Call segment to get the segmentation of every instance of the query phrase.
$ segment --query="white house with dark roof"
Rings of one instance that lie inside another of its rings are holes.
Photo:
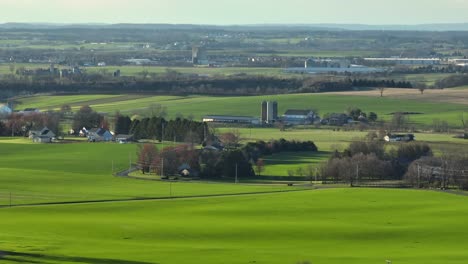
[[[93,142],[100,142],[105,141],[103,142],[108,142],[113,140],[113,136],[111,132],[109,130],[102,128],[95,128],[88,131],[88,141]]]
[[[9,115],[13,112],[11,108],[8,105],[4,104],[0,104],[0,116],[4,116]]]
[[[42,112],[39,109],[35,108],[27,108],[22,111],[20,111],[21,114],[28,115],[36,114]]]
[[[51,143],[55,137],[56,136],[55,133],[46,127],[45,127],[41,130],[31,130],[29,133],[29,138],[32,139],[33,142],[38,143]]]

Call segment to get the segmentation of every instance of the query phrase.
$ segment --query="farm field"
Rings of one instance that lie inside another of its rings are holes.
[[[395,79],[402,80],[407,80],[405,81],[424,83],[427,85],[434,85],[436,81],[446,78],[455,74],[445,73],[430,73],[426,74],[399,74],[395,75]]]
[[[288,129],[285,131],[281,131],[276,128],[235,128],[241,133],[241,138],[245,141],[251,141],[277,139],[283,138],[289,140],[307,141],[310,140],[314,142],[320,151],[327,151],[342,150],[350,143],[357,140],[362,140],[369,132],[337,130],[334,131],[330,129]],[[449,146],[451,145],[458,146],[468,144],[468,140],[454,138],[452,134],[424,133],[414,133],[415,137],[417,141],[426,142],[430,144],[441,144]],[[219,132],[227,132],[232,131],[232,128],[219,128]]]
[[[466,105],[457,103],[426,100],[395,98],[389,96],[377,97],[378,91],[373,91],[362,94],[358,93],[306,94],[294,94],[270,96],[232,97],[197,96],[142,96],[128,95],[116,96],[92,95],[89,99],[84,96],[45,96],[20,98],[18,108],[23,109],[27,107],[33,107],[45,110],[50,109],[59,109],[62,104],[70,104],[76,111],[80,106],[90,104],[96,111],[111,113],[118,111],[129,114],[135,114],[148,113],[151,106],[157,104],[165,106],[170,117],[174,117],[178,114],[185,116],[190,116],[200,120],[202,116],[211,114],[232,115],[260,116],[260,103],[264,100],[278,100],[280,114],[291,108],[296,109],[307,108],[317,109],[320,115],[335,112],[343,112],[350,107],[358,107],[367,112],[376,112],[380,119],[387,120],[391,118],[391,113],[398,112],[410,112],[419,114],[409,116],[409,122],[421,124],[431,124],[434,119],[445,120],[452,126],[461,126],[459,119],[462,112],[468,110]],[[375,93],[375,96],[370,96],[370,93]]]
[[[85,67],[86,71],[90,73],[106,70],[110,73],[119,69],[122,76],[137,76],[140,72],[146,71],[149,73],[154,73],[163,74],[168,70],[172,70],[184,74],[191,74],[214,75],[225,75],[246,74],[255,75],[278,76],[286,77],[288,76],[292,76],[294,75],[284,73],[282,68],[273,68],[263,67],[259,68],[251,67],[171,67],[149,66],[108,66],[104,67]]]
[[[446,89],[426,89],[422,95],[419,90],[415,89],[409,89],[389,88],[384,91],[384,97],[395,99],[412,100],[424,102],[447,103],[458,104],[468,106],[468,90],[463,89],[467,87],[458,87],[460,88]],[[376,97],[380,97],[380,95],[374,91],[354,91],[352,92],[346,92],[332,93],[339,95],[361,96]]]
[[[275,176],[289,176],[289,171],[293,172],[292,176],[309,176],[307,170],[310,166],[314,169],[312,175],[315,175],[315,168],[319,168],[322,162],[326,161],[329,158],[330,154],[329,152],[321,152],[317,153],[309,152],[284,152],[282,153],[277,153],[270,156],[266,156],[263,158],[265,163],[264,170],[260,175]],[[300,168],[303,170],[303,175],[298,175],[297,169]]]
[[[33,206],[0,209],[0,222],[2,226],[2,237],[0,244],[2,263],[34,262],[39,263],[109,263],[141,264],[152,263],[269,263],[298,263],[302,261],[323,264],[368,264],[383,263],[387,260],[403,264],[464,264],[468,257],[467,230],[464,225],[468,220],[468,197],[427,191],[372,189],[322,189],[302,192],[205,198],[70,205]]]
[[[129,65],[127,66],[113,66],[91,67],[85,67],[81,68],[88,73],[95,73],[100,72],[109,74],[117,70],[120,70],[122,76],[137,76],[142,72],[162,74],[166,72],[168,69],[176,71],[183,74],[221,75],[247,74],[256,75],[279,76],[284,77],[293,76],[295,75],[284,73],[282,68],[273,68],[261,67],[257,68],[253,67],[221,67],[217,68],[209,67],[173,67],[151,66],[133,66]],[[51,65],[43,64],[19,63],[14,65],[16,69],[23,67],[27,69],[47,68]],[[10,64],[0,64],[0,74],[7,74],[11,73]],[[59,66],[59,68],[66,68],[68,67],[63,67]]]
[[[112,176],[112,167],[116,171],[128,168],[130,162],[136,160],[136,144],[98,144],[86,143],[64,144],[30,144],[28,139],[13,139],[11,144],[8,139],[1,139],[0,144],[0,205],[6,205],[10,203],[10,192],[12,196],[12,204],[24,204],[54,202],[63,202],[99,200],[120,200],[140,198],[161,198],[173,196],[197,196],[219,194],[279,191],[286,190],[283,186],[278,186],[222,184],[175,182],[174,183],[164,182],[140,181]]]

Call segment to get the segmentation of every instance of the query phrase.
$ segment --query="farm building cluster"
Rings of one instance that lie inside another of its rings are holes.
[[[331,113],[322,118],[321,119],[316,110],[308,109],[287,109],[283,115],[279,116],[278,105],[277,101],[263,101],[261,104],[261,117],[229,115],[205,115],[201,121],[211,123],[237,124],[246,125],[252,125],[257,126],[266,125],[281,124],[290,126],[319,124],[337,126],[341,126],[355,122],[349,115],[342,113]],[[366,122],[365,117],[361,117],[363,118],[357,122]]]

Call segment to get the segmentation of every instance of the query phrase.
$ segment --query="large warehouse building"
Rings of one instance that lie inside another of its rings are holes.
[[[244,124],[251,124],[256,125],[260,124],[260,120],[259,119],[255,117],[238,116],[234,116],[214,115],[210,115],[203,117],[203,122],[222,123]]]

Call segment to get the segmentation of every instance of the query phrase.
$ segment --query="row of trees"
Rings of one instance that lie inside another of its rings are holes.
[[[372,112],[366,113],[359,108],[355,107],[349,107],[346,112],[354,121],[358,121],[362,119],[363,118],[371,122],[376,122],[378,118],[378,115],[374,112]]]
[[[237,176],[239,179],[252,177],[263,172],[264,162],[262,156],[285,151],[311,151],[316,152],[317,148],[313,142],[309,141],[302,142],[296,141],[289,141],[283,139],[267,142],[262,141],[249,143],[241,148],[228,148],[222,151],[207,149],[196,149],[190,144],[172,146],[159,150],[152,144],[146,144],[139,146],[137,153],[139,167],[143,173],[152,172],[161,175],[177,175],[181,173],[180,169],[187,165],[194,171],[199,172],[197,175],[202,178],[217,179],[231,179]]]
[[[46,112],[42,113],[32,113],[26,114],[18,113],[14,113],[6,117],[5,121],[0,121],[0,136],[28,136],[30,130],[39,130],[45,127],[47,127],[55,133],[57,134],[59,130],[61,117],[59,113],[51,112]]]
[[[308,92],[348,91],[354,88],[371,87],[388,87],[413,88],[412,84],[406,81],[359,79],[343,79],[342,77],[324,76],[285,78],[267,76],[247,75],[226,76],[218,75],[209,77],[203,76],[182,74],[169,70],[166,74],[156,75],[144,72],[136,77],[104,78],[101,73],[95,73],[75,75],[69,79],[55,79],[48,76],[37,78],[27,78],[11,76],[3,76],[4,80],[0,85],[2,93],[29,94],[51,92],[73,93],[90,91],[103,93],[130,92],[161,94],[199,94],[222,95],[247,95],[274,94]]]
[[[468,190],[468,156],[455,153],[444,152],[442,155],[435,157],[423,157],[411,163],[407,172],[405,175],[405,180],[413,186],[419,188],[438,188],[445,189],[455,187],[465,190]]]
[[[304,151],[317,152],[318,149],[314,142],[310,141],[299,141],[291,140],[293,141],[288,141],[283,138],[279,140],[273,140],[266,142],[264,141],[250,142],[243,146],[241,149],[244,154],[248,160],[252,160],[256,164],[258,160],[263,156],[271,155],[275,153],[286,152],[293,152]]]
[[[361,79],[353,79],[351,82],[353,87],[377,87],[398,88],[413,88],[412,82],[404,81],[386,80],[381,80]]]
[[[432,150],[428,145],[423,143],[407,143],[399,145],[397,149],[392,149],[389,151],[385,151],[384,143],[377,141],[365,141],[361,142],[352,142],[349,147],[341,153],[337,151],[334,154],[321,168],[321,173],[324,177],[324,180],[329,180],[343,182],[347,182],[351,184],[358,180],[401,180],[412,162],[422,157],[432,157]]]
[[[450,64],[446,66],[434,66],[432,65],[416,67],[406,67],[402,66],[394,68],[393,73],[402,74],[416,74],[437,73],[468,73],[468,68],[451,64]]]
[[[459,74],[461,75],[453,75],[442,79],[435,82],[435,86],[438,88],[448,88],[462,86],[468,85],[468,75],[464,74]]]
[[[221,152],[210,150],[199,150],[188,144],[175,146],[170,146],[158,151],[154,144],[146,144],[140,145],[137,152],[138,160],[138,166],[144,174],[150,172],[165,176],[180,175],[182,170],[188,168],[197,175],[202,178],[215,179],[232,179],[237,176],[239,179],[248,178],[255,176],[252,164],[248,161],[240,150],[229,150]]]
[[[187,142],[199,144],[203,142],[209,130],[206,123],[185,119],[177,118],[173,120],[166,121],[163,117],[158,117],[154,116],[150,118],[136,119],[132,120],[127,116],[117,115],[115,125],[115,130],[117,134],[132,134],[136,140],[143,139],[168,140],[180,142]]]

